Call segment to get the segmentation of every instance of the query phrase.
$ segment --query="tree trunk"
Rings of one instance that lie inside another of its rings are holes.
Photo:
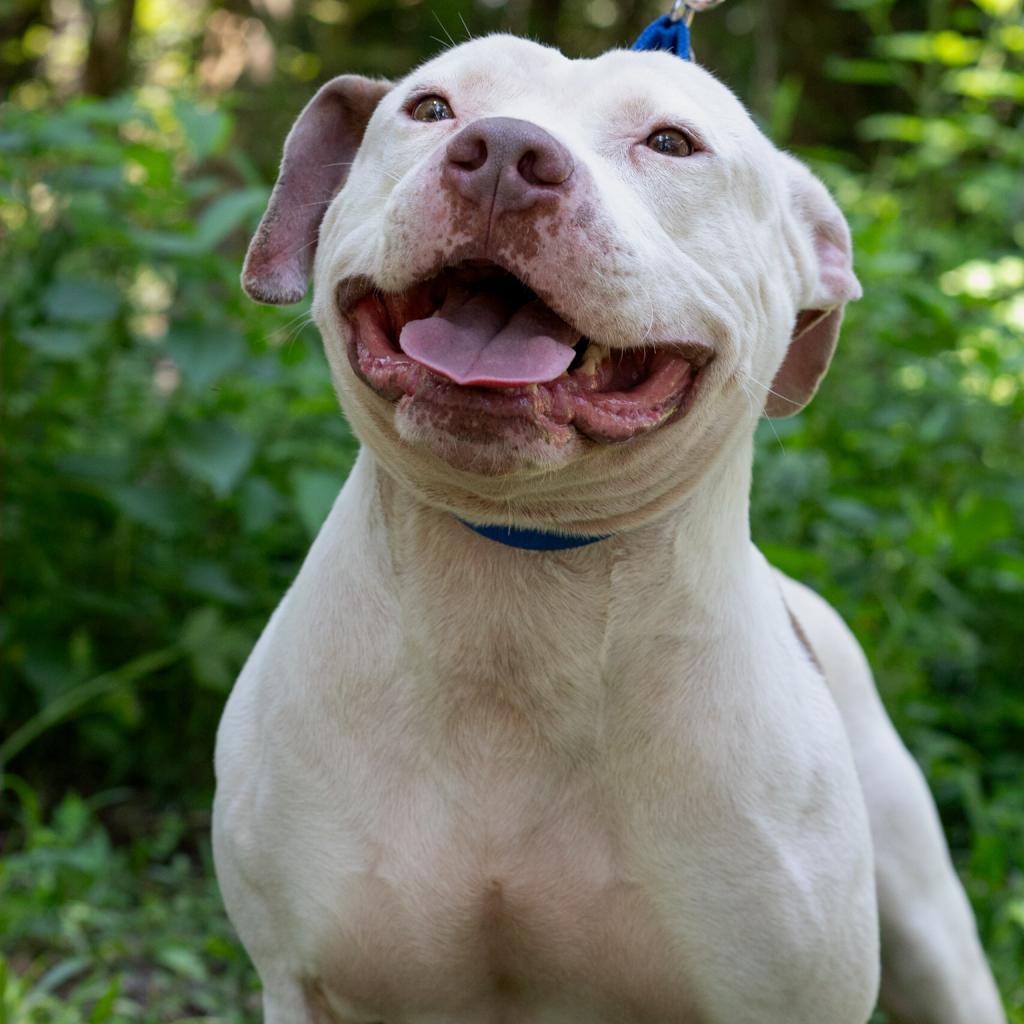
[[[87,57],[83,79],[83,92],[99,96],[111,96],[128,85],[130,74],[129,50],[135,15],[135,0],[98,0],[89,5],[93,16]]]

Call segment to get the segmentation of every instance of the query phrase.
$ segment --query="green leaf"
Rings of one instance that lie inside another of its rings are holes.
[[[104,495],[129,519],[149,527],[160,533],[173,534],[179,532],[184,526],[187,518],[188,508],[187,502],[181,494],[169,488],[149,484],[115,483],[103,487]]]
[[[103,995],[96,1003],[88,1018],[88,1024],[106,1024],[114,1019],[114,1006],[120,991],[120,978],[115,978]]]
[[[924,138],[925,126],[924,119],[915,116],[892,114],[880,114],[866,117],[858,124],[858,134],[863,138],[869,140],[891,140],[912,143],[920,142]]]
[[[282,504],[281,497],[270,482],[262,477],[250,477],[243,482],[238,498],[239,503],[238,508],[243,527],[249,533],[258,533],[264,531],[274,522],[281,510]]]
[[[2,131],[0,134],[0,152],[16,151],[24,148],[28,141],[28,137],[23,133],[15,131]]]
[[[76,793],[70,793],[63,798],[54,813],[54,830],[64,843],[71,845],[81,841],[89,825],[91,817],[88,806],[82,798]]]
[[[192,255],[202,252],[203,247],[192,232],[186,226],[175,232],[166,232],[143,230],[134,230],[129,233],[133,242],[149,254],[161,256],[169,256]]]
[[[197,682],[204,687],[221,692],[227,691],[251,646],[252,638],[242,631],[226,624],[221,609],[208,605],[195,610],[187,616],[181,632],[181,641],[188,654],[190,666]]]
[[[176,946],[169,946],[157,951],[157,960],[174,973],[184,978],[197,982],[205,980],[207,976],[205,966],[195,951],[186,947]]]
[[[298,513],[310,536],[315,536],[326,518],[339,492],[343,479],[339,474],[318,470],[300,469],[293,472],[291,476],[295,506]]]
[[[1024,102],[1024,75],[1004,70],[985,68],[970,68],[950,73],[946,80],[947,87],[956,92],[973,98],[986,100],[1000,98],[1004,98]]]
[[[269,190],[262,188],[249,188],[227,193],[212,202],[200,215],[194,229],[187,225],[177,232],[138,230],[131,231],[131,236],[136,243],[154,254],[167,255],[199,255],[211,252],[234,230],[250,224],[265,208]]]
[[[215,200],[202,212],[198,221],[196,239],[198,246],[204,251],[212,250],[233,231],[257,217],[265,208],[270,190],[263,188],[249,188],[238,191],[229,192]]]
[[[861,84],[892,85],[897,77],[891,63],[883,61],[860,59],[849,59],[832,56],[826,60],[825,69],[827,75],[837,81]]]
[[[18,334],[18,340],[43,356],[60,361],[74,361],[87,354],[96,347],[99,339],[97,334],[85,329],[39,327],[22,329]]]
[[[255,450],[255,438],[241,432],[226,420],[220,419],[191,424],[179,430],[173,449],[174,460],[189,475],[209,485],[219,497],[225,496],[240,479],[251,463]]]
[[[878,516],[874,509],[867,503],[851,498],[836,497],[825,500],[825,507],[830,517],[851,530],[870,534],[877,524]]]
[[[65,985],[68,981],[87,970],[93,965],[89,957],[77,956],[59,961],[50,968],[46,972],[33,987],[33,994],[46,994]]]
[[[983,45],[981,40],[950,31],[931,33],[897,33],[877,38],[874,45],[879,53],[897,60],[944,64],[954,66],[967,65],[977,60]]]
[[[233,605],[243,606],[249,596],[248,592],[235,581],[222,564],[206,560],[197,560],[187,564],[182,574],[182,581],[187,588],[200,595]]]
[[[215,107],[200,107],[179,96],[174,103],[174,114],[184,132],[189,148],[197,159],[204,159],[214,153],[227,141],[231,125],[230,118],[221,110]]]
[[[114,288],[102,282],[85,278],[70,277],[57,280],[44,293],[42,304],[44,311],[51,320],[74,323],[90,323],[108,321],[116,315],[120,307],[120,295]]]
[[[963,564],[972,565],[991,554],[993,546],[1014,536],[1015,530],[1013,512],[1005,502],[992,500],[976,493],[967,496],[958,504],[956,517],[953,525],[957,560]]]
[[[111,672],[75,686],[51,701],[26,722],[21,725],[0,742],[0,775],[8,762],[41,735],[76,711],[99,697],[108,695],[123,686],[134,685],[177,660],[182,654],[176,646],[145,654]]]
[[[205,389],[243,361],[246,351],[244,338],[236,328],[227,325],[216,327],[201,325],[175,324],[168,333],[165,343],[170,357],[181,372],[186,384],[197,390]]]

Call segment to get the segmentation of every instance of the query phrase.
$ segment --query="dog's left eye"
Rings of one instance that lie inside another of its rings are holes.
[[[694,142],[682,131],[672,128],[660,128],[651,134],[646,141],[646,145],[659,154],[676,157],[685,157],[693,154],[696,148]]]
[[[436,122],[450,119],[454,119],[454,113],[449,103],[441,97],[436,95],[431,95],[420,100],[412,110],[411,115],[415,120],[423,122]]]

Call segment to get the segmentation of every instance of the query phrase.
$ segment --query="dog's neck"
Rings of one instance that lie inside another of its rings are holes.
[[[750,543],[747,511],[752,443],[748,440],[714,466],[676,511],[587,547],[563,551],[520,551],[477,536],[448,511],[429,507],[384,472],[371,454],[364,451],[356,471],[376,494],[375,508],[367,509],[384,533],[380,539],[391,565],[391,590],[402,625],[403,663],[412,666],[409,682],[421,696],[421,704],[441,747],[452,744],[485,764],[489,748],[507,743],[512,751],[528,736],[570,762],[597,753],[609,714],[619,711],[642,718],[671,698],[670,691],[691,676],[711,686],[727,666],[750,678],[757,673],[774,613],[763,610],[767,566]],[[787,629],[780,607],[778,628]]]
[[[745,567],[752,556],[748,512],[753,438],[742,436],[710,462],[703,477],[676,508],[650,521],[622,530],[598,542],[567,550],[525,550],[499,543],[473,532],[453,513],[427,504],[386,472],[367,450],[361,457],[374,479],[397,571],[439,572],[455,563],[474,567],[465,580],[465,586],[481,585],[481,600],[486,598],[487,579],[493,573],[516,578],[536,590],[538,600],[585,600],[578,588],[577,572],[608,578],[615,573],[662,581],[664,586],[701,594],[704,601],[743,585]]]

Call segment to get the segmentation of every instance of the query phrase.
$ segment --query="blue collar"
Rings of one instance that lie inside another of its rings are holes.
[[[491,525],[481,525],[458,519],[461,523],[484,538],[513,548],[536,551],[556,551],[584,547],[606,539],[610,535],[599,535],[575,537],[540,530]]]

